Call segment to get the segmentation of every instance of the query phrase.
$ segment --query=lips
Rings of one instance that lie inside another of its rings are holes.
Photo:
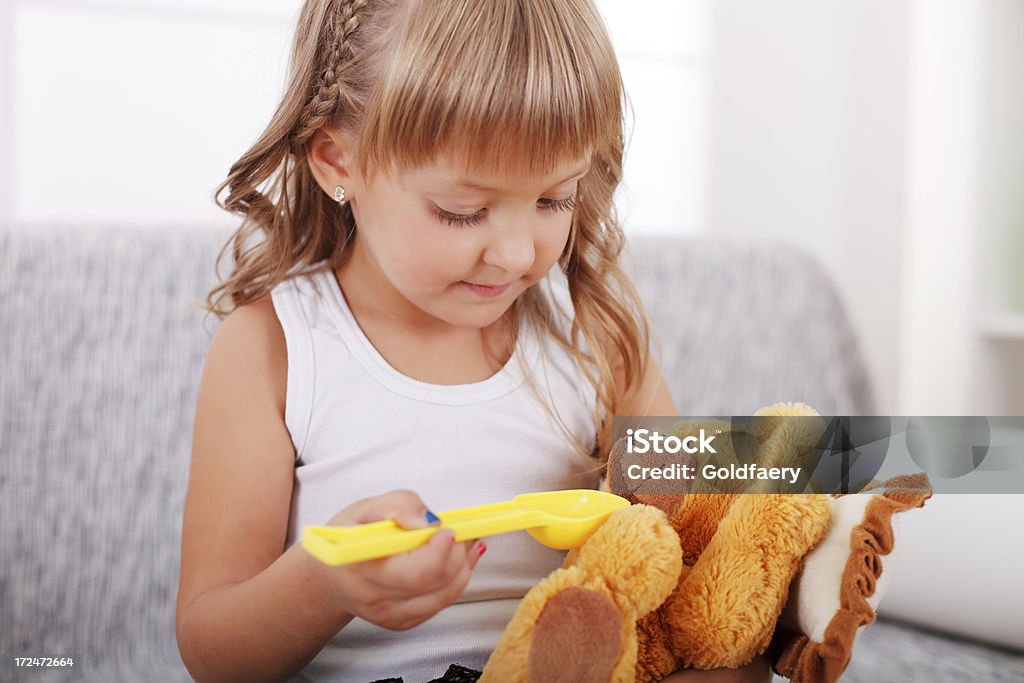
[[[478,295],[485,297],[496,297],[503,293],[510,287],[511,283],[507,283],[498,285],[487,285],[463,281],[461,284],[465,286],[471,291]]]

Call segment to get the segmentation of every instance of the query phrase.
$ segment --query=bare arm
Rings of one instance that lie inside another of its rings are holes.
[[[225,320],[210,346],[197,401],[192,458],[183,524],[181,573],[176,617],[179,648],[186,666],[198,681],[280,679],[302,668],[352,617],[320,595],[323,580],[315,561],[297,545],[283,554],[292,487],[294,452],[283,418],[286,372],[286,353],[283,335],[269,299],[238,310]]]
[[[283,333],[269,299],[236,310],[221,326],[210,348],[198,397],[192,458],[182,531],[182,556],[176,622],[179,649],[187,668],[197,681],[278,681],[302,669],[337,632],[357,616],[385,628],[400,630],[418,625],[454,601],[462,593],[485,546],[480,541],[455,543],[451,530],[439,530],[426,545],[402,555],[335,567],[322,565],[297,544],[284,552],[294,476],[294,451],[284,421],[287,358]],[[323,523],[345,525],[393,518],[406,529],[426,526],[424,502],[412,491],[396,491],[352,503]]]
[[[673,416],[677,414],[677,409],[660,367],[651,356],[648,360],[646,373],[636,394],[632,397],[632,401],[621,409],[620,414],[638,416]],[[624,378],[618,373],[617,380],[621,387],[624,383]]]
[[[629,401],[619,406],[617,414],[624,416],[673,416],[677,414],[676,406],[663,375],[661,367],[649,355],[645,374],[635,393],[631,396]],[[617,392],[621,395],[625,392],[626,377],[621,365],[616,365],[613,374]],[[621,434],[608,434],[609,442],[601,444],[601,453],[609,453]]]
[[[316,561],[296,544],[258,575],[237,584],[218,586],[204,593],[179,620],[178,637],[182,658],[196,681],[274,681],[284,679],[300,670],[313,659],[329,640],[354,618],[326,600],[318,588]]]

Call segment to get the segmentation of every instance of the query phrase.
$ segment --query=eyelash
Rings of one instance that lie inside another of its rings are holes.
[[[452,213],[444,210],[439,207],[433,206],[435,216],[441,221],[453,227],[467,227],[475,225],[483,220],[484,214],[482,211],[469,215]],[[552,211],[571,211],[575,205],[575,194],[574,194],[562,200],[544,200],[552,203],[545,205],[546,209]]]

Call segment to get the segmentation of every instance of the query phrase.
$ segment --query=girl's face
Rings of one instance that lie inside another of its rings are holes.
[[[456,327],[484,328],[498,320],[520,294],[544,277],[558,260],[568,240],[577,186],[590,167],[590,158],[566,161],[545,177],[502,177],[489,173],[471,174],[441,158],[432,165],[389,175],[378,173],[367,179],[351,174],[344,184],[352,196],[352,207],[358,227],[351,260],[345,265],[355,281],[375,287],[374,300],[410,324],[434,327],[439,322]]]

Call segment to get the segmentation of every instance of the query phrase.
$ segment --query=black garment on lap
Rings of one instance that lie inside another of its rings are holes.
[[[467,668],[456,664],[452,664],[442,677],[433,680],[426,683],[476,683],[482,672]],[[400,677],[394,678],[380,679],[370,683],[404,683],[404,679]]]

